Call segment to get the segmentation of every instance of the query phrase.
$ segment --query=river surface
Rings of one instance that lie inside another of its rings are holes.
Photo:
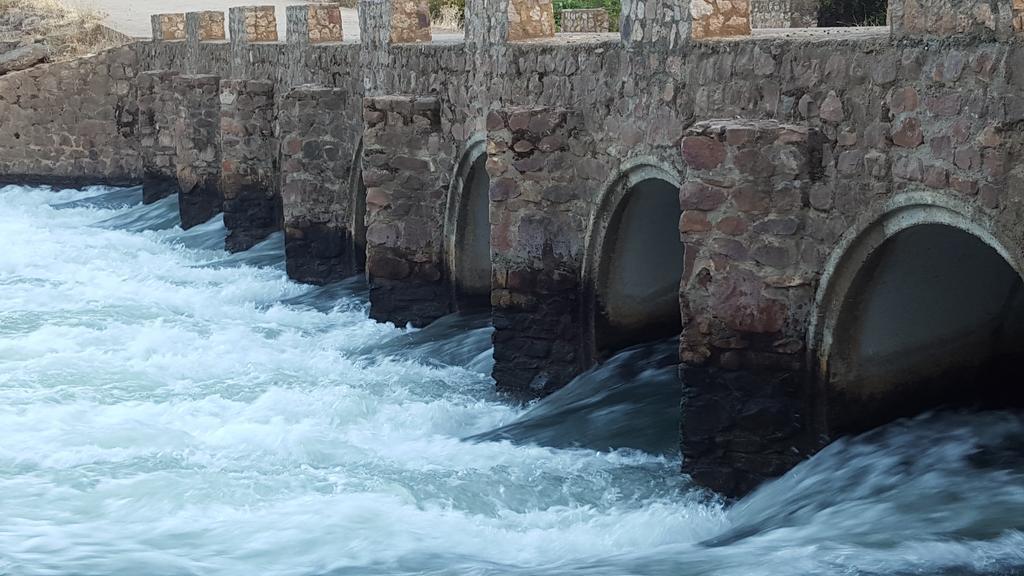
[[[488,375],[492,361],[486,316],[453,316],[421,331],[370,322],[364,285],[355,280],[317,289],[286,279],[279,233],[249,252],[231,256],[221,250],[225,232],[220,218],[184,233],[177,226],[175,198],[143,207],[139,189],[50,190],[0,187],[0,571],[2,575],[533,575],[901,575],[1024,574],[1024,418],[1012,413],[930,415],[894,424],[856,439],[840,441],[785,476],[734,504],[694,487],[678,470],[678,397],[671,341],[629,350],[535,406],[513,407],[495,395]]]

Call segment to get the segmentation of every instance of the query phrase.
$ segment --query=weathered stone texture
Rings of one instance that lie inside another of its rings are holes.
[[[289,276],[300,281],[321,284],[342,279],[355,273],[362,265],[362,248],[356,224],[361,224],[362,215],[354,213],[355,195],[360,191],[358,163],[353,161],[361,134],[361,97],[348,90],[302,85],[288,92],[279,104],[278,131],[281,143],[281,191],[283,203],[287,264]]]
[[[168,14],[155,14],[151,16],[152,32],[153,39],[156,41],[179,41],[186,39],[185,13],[170,13]]]
[[[751,33],[749,0],[690,0],[690,13],[692,20],[691,37],[695,39],[716,38],[734,36],[745,36]]]
[[[220,11],[201,11],[186,13],[186,38],[191,41],[202,42],[222,41],[226,40],[225,23],[224,13]]]
[[[390,4],[390,43],[406,43],[427,42],[431,41],[431,24],[428,0],[387,0]]]
[[[537,38],[546,38],[555,35],[555,26],[553,10],[551,0],[508,0],[507,6],[508,16],[508,41],[519,41]]]
[[[223,198],[219,184],[221,163],[220,144],[220,100],[219,77],[210,75],[181,75],[174,78],[174,87],[179,107],[175,132],[178,186],[180,190],[179,209],[182,228],[187,229],[207,221],[222,210]]]
[[[495,367],[493,373],[500,391],[522,399],[541,396],[564,385],[581,370],[582,323],[580,317],[580,281],[583,241],[594,185],[584,172],[593,156],[593,142],[583,128],[581,114],[564,109],[543,107],[492,111],[488,118],[487,170],[490,177],[490,205],[492,266],[492,312]]]
[[[603,9],[574,9],[561,11],[561,20],[560,31],[567,33],[599,33],[608,32],[610,28],[608,12]]]
[[[340,7],[336,5],[311,5],[287,6],[287,39],[289,43],[306,44],[316,44],[343,41],[343,34]]]
[[[229,234],[226,240],[226,248],[231,252],[247,250],[281,227],[281,202],[278,177],[278,145],[274,129],[275,115],[274,84],[268,81],[254,80],[222,80],[220,84],[221,190],[223,197],[224,222]]]
[[[816,241],[804,235],[803,201],[820,175],[822,139],[814,128],[768,121],[719,121],[698,123],[682,138],[681,151],[690,171],[680,193],[680,232],[687,252],[681,286],[684,324],[681,345],[684,383],[684,453],[690,473],[700,482],[714,485],[727,492],[744,491],[792,466],[799,456],[790,449],[799,431],[801,396],[797,375],[803,368],[804,341],[799,337],[813,298],[813,280],[800,260],[802,255],[815,249]],[[723,475],[722,460],[743,460],[746,476]],[[719,376],[721,372],[745,369],[749,371]]]
[[[138,141],[137,96],[134,79],[138,71],[138,60],[131,46],[106,51],[93,57],[65,62],[41,65],[30,69],[5,75],[0,80],[0,177],[6,181],[37,181],[67,184],[98,183],[124,184],[141,181],[142,172]]]
[[[371,317],[381,321],[422,326],[450,312],[449,291],[443,281],[443,212],[454,163],[453,152],[441,134],[441,111],[439,101],[434,97],[384,96],[365,98],[364,105],[363,180],[366,186],[366,266],[370,289]]]
[[[816,27],[818,23],[819,8],[820,0],[750,0],[751,24],[752,28],[797,28]]]
[[[148,204],[177,193],[178,187],[176,168],[176,154],[175,127],[179,111],[179,105],[173,84],[174,79],[179,73],[172,71],[145,71],[137,76],[139,125],[138,131],[143,178],[143,201]]]
[[[889,21],[894,37],[910,37],[970,35],[984,37],[1009,36],[1019,24],[1020,7],[1012,4],[1020,0],[892,0],[889,5]]]
[[[233,7],[229,9],[229,22],[231,41],[252,43],[265,42],[274,42],[278,41],[275,7],[271,5],[265,6],[251,6]]]

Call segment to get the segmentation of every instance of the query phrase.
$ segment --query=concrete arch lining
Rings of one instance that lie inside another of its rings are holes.
[[[460,267],[461,242],[467,223],[463,221],[466,204],[470,199],[471,194],[467,193],[473,177],[474,167],[480,159],[486,156],[486,134],[476,134],[468,140],[454,170],[446,201],[443,235],[445,252],[444,259],[447,276],[453,292],[452,300],[458,307],[458,280],[461,272]]]
[[[844,235],[825,263],[816,295],[808,329],[809,364],[817,367],[817,375],[823,380],[827,378],[837,326],[845,303],[861,269],[887,242],[901,232],[923,225],[941,225],[956,229],[975,237],[997,253],[1020,277],[1024,278],[1022,262],[990,231],[988,218],[977,208],[945,195],[931,192],[910,192],[896,197],[878,209],[864,216],[857,225]]]
[[[682,180],[670,165],[653,157],[643,156],[625,162],[613,176],[598,198],[587,228],[581,275],[583,281],[582,316],[584,323],[583,346],[583,359],[586,364],[594,364],[597,360],[598,349],[597,318],[599,313],[598,286],[605,271],[605,258],[615,245],[609,241],[609,230],[618,214],[628,203],[631,192],[643,182],[655,180],[664,182],[678,191]]]

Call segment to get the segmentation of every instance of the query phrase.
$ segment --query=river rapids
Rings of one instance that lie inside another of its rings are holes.
[[[525,407],[511,406],[496,395],[488,375],[492,362],[486,316],[451,316],[421,331],[369,321],[365,285],[355,280],[320,288],[291,283],[285,275],[280,233],[247,252],[231,256],[222,250],[225,230],[219,218],[184,233],[178,226],[175,198],[142,207],[140,189],[52,190],[9,186],[0,190],[0,575],[104,576],[643,575],[1024,575],[1024,416],[1008,412],[930,414],[839,442],[739,502],[725,502],[680,475],[674,342],[661,342],[625,351],[547,399]]]

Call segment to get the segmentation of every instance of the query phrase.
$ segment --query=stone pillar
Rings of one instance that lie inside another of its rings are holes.
[[[648,0],[626,0],[622,6],[620,32],[625,46],[634,48],[653,45],[675,49],[690,41],[711,38],[750,35],[750,0]]]
[[[287,39],[288,43],[300,45],[339,42],[343,41],[342,19],[339,5],[311,4],[309,5],[290,6],[286,7]]]
[[[202,71],[202,56],[200,52],[200,44],[206,42],[224,42],[226,38],[224,13],[219,11],[203,11],[199,12],[189,12],[185,14],[187,49],[187,64],[189,73],[198,73]]]
[[[359,7],[361,41],[377,49],[383,48],[390,44],[425,42],[430,42],[432,38],[428,0],[361,0]]]
[[[219,133],[220,119],[219,77],[211,75],[181,75],[174,78],[174,87],[179,106],[175,132],[177,165],[176,170],[179,189],[179,207],[182,228],[187,229],[207,221],[222,210],[223,199],[219,187],[221,154]]]
[[[971,36],[983,38],[1005,38],[1019,34],[1024,27],[1024,4],[1019,0],[889,0],[889,22],[893,36],[898,38],[913,37],[919,38],[959,36]]]
[[[561,11],[561,22],[560,31],[564,33],[603,33],[608,32],[610,28],[609,17],[607,11],[603,9],[574,9]]]
[[[576,215],[589,212],[591,182],[578,178],[576,168],[592,145],[577,114],[564,109],[536,108],[491,111],[487,119],[488,141],[487,171],[490,177],[490,207],[492,270],[492,311],[494,354],[493,376],[500,391],[523,400],[548,394],[569,382],[582,368],[581,351],[582,335],[580,284],[585,219]]]
[[[229,22],[231,57],[231,68],[233,77],[250,77],[252,69],[249,44],[272,42],[278,42],[277,25],[274,5],[252,6],[233,7],[229,9]]]
[[[173,41],[181,41],[186,39],[185,16],[183,13],[170,13],[166,14],[155,14],[151,15],[152,34],[154,41],[160,41],[164,42]]]
[[[697,123],[683,135],[682,155],[689,172],[680,193],[681,211],[680,229],[685,248],[685,262],[680,292],[683,327],[681,342],[681,378],[684,386],[682,447],[686,471],[700,483],[731,496],[745,493],[766,479],[782,474],[808,454],[805,432],[805,340],[808,317],[814,297],[816,275],[804,261],[804,253],[816,254],[815,240],[803,234],[806,218],[804,203],[815,180],[820,178],[823,138],[815,129],[769,121],[726,120]]]
[[[350,100],[359,97],[342,89],[307,86],[293,88],[280,101],[278,115],[278,132],[280,140],[281,191],[286,239],[286,255],[288,275],[297,281],[318,284],[326,284],[355,274],[362,266],[364,250],[353,231],[363,221],[363,213],[355,213],[357,203],[352,200],[361,187],[358,165],[354,163],[355,149],[361,135],[361,119],[349,111],[357,109]]]
[[[364,99],[363,180],[366,186],[367,222],[367,276],[370,283],[370,317],[382,321],[422,326],[450,312],[450,292],[443,280],[443,212],[453,166],[452,150],[445,145],[442,133],[439,101],[434,97],[384,96]]]
[[[226,242],[226,249],[231,252],[247,250],[281,228],[281,200],[278,190],[277,156],[278,146],[274,132],[275,110],[273,82],[260,80],[243,80],[233,79],[220,81],[221,180],[220,185],[223,196],[224,223],[229,232]]]
[[[751,24],[753,28],[795,28],[818,27],[818,22],[820,0],[750,0]]]
[[[507,8],[508,18],[507,41],[520,41],[538,38],[545,38],[555,36],[555,27],[553,11],[551,0],[508,0]]]
[[[140,152],[143,170],[143,203],[150,204],[178,192],[176,164],[175,125],[178,113],[178,103],[172,82],[178,73],[171,71],[145,71],[137,77],[138,96]]]

